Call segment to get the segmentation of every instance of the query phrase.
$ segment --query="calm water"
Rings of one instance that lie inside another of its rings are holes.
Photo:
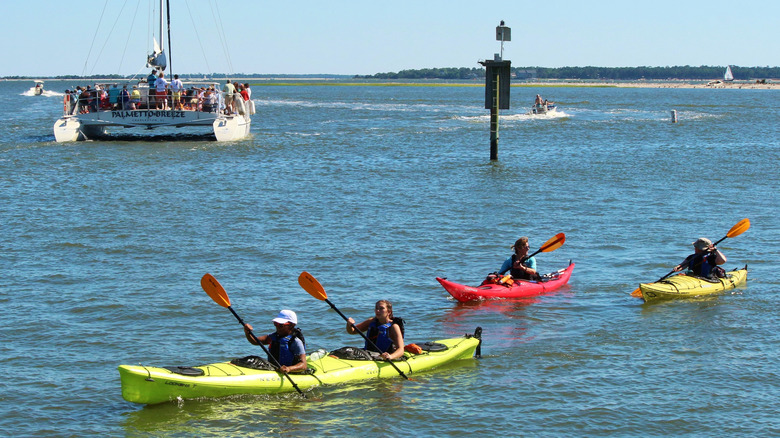
[[[779,361],[777,251],[780,244],[777,186],[780,151],[780,96],[777,91],[578,88],[512,88],[513,109],[502,113],[498,162],[489,162],[488,116],[481,87],[252,87],[257,110],[250,139],[232,144],[205,142],[103,142],[55,144],[51,128],[61,109],[60,96],[26,97],[32,82],[1,82],[0,103],[5,120],[0,129],[0,257],[5,273],[0,299],[3,310],[0,339],[0,430],[11,436],[351,436],[447,435],[656,436],[778,435]],[[296,278],[305,269],[323,283],[331,301],[350,317],[369,318],[375,299],[390,298],[407,322],[408,343],[452,337],[484,327],[483,358],[414,377],[416,381],[393,380],[318,389],[305,401],[294,395],[190,401],[145,407],[122,400],[116,367],[120,364],[197,365],[255,353],[230,312],[212,302],[199,286],[200,276],[209,271],[226,287],[236,311],[263,334],[280,308],[296,309],[311,350],[361,344],[344,333],[341,317],[298,287]],[[529,235],[534,249],[559,232],[567,233],[566,245],[537,259],[542,271],[563,268],[571,258],[577,264],[568,289],[530,300],[457,304],[435,282],[436,275],[472,284],[499,267],[517,236]],[[729,258],[726,269],[750,265],[747,287],[713,298],[648,305],[628,296],[640,281],[655,281],[690,252],[690,243],[701,235],[717,240],[745,216],[754,224],[747,232],[719,245]],[[558,103],[563,116],[533,119],[523,114],[537,92]],[[60,91],[74,84],[47,82],[48,89]],[[678,110],[679,124],[670,123],[670,110]]]

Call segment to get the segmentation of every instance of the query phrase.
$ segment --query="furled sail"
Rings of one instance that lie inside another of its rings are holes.
[[[167,60],[166,56],[164,52],[159,46],[155,38],[153,38],[154,49],[153,53],[148,56],[147,61],[147,67],[150,68],[154,67],[164,71],[167,66]]]

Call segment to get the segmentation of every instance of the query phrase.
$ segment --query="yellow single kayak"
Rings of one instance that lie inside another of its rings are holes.
[[[736,269],[727,273],[726,278],[708,279],[688,275],[681,273],[657,282],[640,284],[640,289],[645,302],[660,300],[705,296],[718,293],[735,288],[744,284],[747,278],[747,265],[742,269]]]
[[[234,361],[191,367],[163,367],[124,365],[118,366],[121,382],[122,396],[127,401],[144,404],[153,404],[182,399],[221,397],[240,394],[270,394],[296,391],[284,374],[271,370],[255,369],[242,362]],[[305,374],[288,374],[302,392],[315,386],[342,384],[382,378],[401,377],[393,364],[406,375],[427,370],[459,360],[472,358],[480,345],[481,328],[477,328],[476,334],[419,344],[423,351],[418,354],[404,353],[404,357],[391,363],[383,361],[342,359],[332,353],[318,357],[307,356],[307,363],[310,372]]]

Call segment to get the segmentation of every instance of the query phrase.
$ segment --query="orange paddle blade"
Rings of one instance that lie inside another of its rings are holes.
[[[327,300],[327,295],[324,289],[320,283],[312,275],[305,271],[303,271],[300,275],[298,279],[299,285],[311,295],[316,298],[320,300]]]
[[[632,297],[641,298],[643,297],[643,295],[640,288],[636,288],[631,294]]]
[[[750,227],[750,222],[747,217],[736,224],[731,228],[727,234],[727,237],[730,238],[735,237],[747,231]]]
[[[201,285],[205,292],[219,305],[227,308],[231,306],[229,298],[225,290],[212,274],[206,273],[201,280]]]
[[[563,245],[565,241],[565,233],[558,233],[558,234],[543,244],[540,249],[541,252],[549,252],[553,251],[557,249]]]

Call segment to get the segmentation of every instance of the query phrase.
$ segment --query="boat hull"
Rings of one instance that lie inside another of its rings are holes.
[[[715,281],[708,281],[699,277],[686,275],[682,273],[657,282],[651,283],[640,284],[640,289],[642,293],[642,297],[645,302],[683,298],[687,298],[705,296],[715,294],[738,287],[745,284],[747,277],[747,267],[727,272],[726,278],[720,278]]]
[[[126,401],[143,404],[155,404],[179,399],[212,398],[243,394],[269,394],[294,392],[295,388],[283,374],[274,371],[256,370],[223,362],[192,368],[204,371],[202,376],[190,376],[176,373],[166,368],[144,366],[122,365],[118,367],[123,397]],[[318,386],[341,384],[384,378],[400,377],[398,373],[389,362],[373,361],[345,360],[330,356],[306,361],[310,369],[314,370],[313,374],[289,374],[301,391]],[[443,351],[427,351],[417,355],[405,354],[406,359],[392,362],[407,375],[427,370],[459,360],[472,358],[481,341],[478,337],[467,335],[463,337],[436,341],[449,347]]]
[[[479,286],[469,286],[453,282],[446,279],[437,277],[437,281],[443,286],[445,290],[457,300],[463,302],[490,299],[531,297],[556,290],[568,283],[575,264],[571,261],[569,266],[564,269],[546,275],[548,281],[527,281],[521,280],[515,281],[513,285],[495,284],[486,284]]]

